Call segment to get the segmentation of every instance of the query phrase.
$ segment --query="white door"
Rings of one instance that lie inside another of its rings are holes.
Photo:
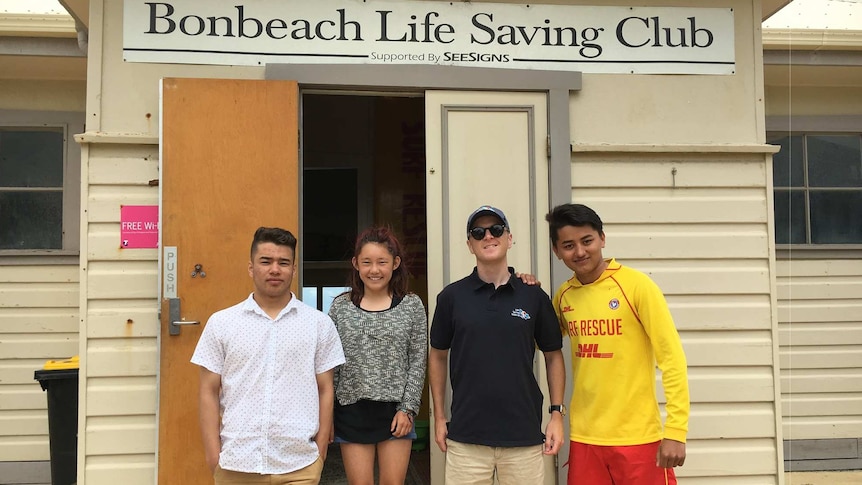
[[[469,274],[474,265],[474,259],[466,247],[466,218],[472,210],[485,203],[504,210],[510,223],[514,244],[509,253],[509,262],[517,271],[533,273],[542,281],[546,291],[550,293],[550,249],[547,225],[543,219],[549,208],[547,97],[545,93],[426,91],[426,152],[429,314],[433,314],[437,294],[444,286]],[[432,437],[432,484],[443,484],[444,460]],[[547,384],[542,356],[538,352],[535,368],[540,385],[547,397]],[[546,484],[556,484],[556,469],[554,460],[547,458]]]

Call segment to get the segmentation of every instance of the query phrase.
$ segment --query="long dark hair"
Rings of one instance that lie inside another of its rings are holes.
[[[385,246],[393,258],[393,263],[396,257],[400,258],[400,265],[392,271],[392,277],[389,283],[389,289],[394,299],[402,299],[408,294],[408,281],[409,273],[406,266],[406,258],[401,245],[391,228],[382,226],[375,226],[366,229],[359,234],[355,243],[354,258],[358,258],[363,247],[369,243],[377,243]],[[364,294],[364,285],[356,268],[352,268],[348,282],[350,289],[349,293],[351,301],[359,307]]]

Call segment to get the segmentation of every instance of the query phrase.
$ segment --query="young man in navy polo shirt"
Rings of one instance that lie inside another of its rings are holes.
[[[543,480],[543,454],[556,455],[565,439],[563,429],[565,367],[562,351],[562,336],[550,299],[541,288],[524,284],[507,264],[507,253],[512,244],[512,236],[508,222],[502,210],[489,206],[480,206],[467,219],[467,247],[477,260],[471,275],[447,286],[438,296],[430,334],[429,382],[434,404],[435,440],[446,456],[446,483],[464,485],[492,484],[495,476],[501,485],[541,484]],[[533,361],[536,346],[543,352],[547,370],[551,416],[545,435],[541,430],[543,397],[533,372]],[[447,420],[444,405],[448,361],[450,352],[452,395],[451,419]]]

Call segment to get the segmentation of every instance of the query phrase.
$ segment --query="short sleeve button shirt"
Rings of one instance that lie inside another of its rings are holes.
[[[319,402],[316,376],[344,363],[345,359],[336,328],[329,317],[292,297],[289,303],[273,320],[257,305],[252,293],[244,302],[212,314],[204,330],[190,361],[222,376],[220,402],[222,418],[220,435],[222,446],[218,465],[225,469],[249,473],[282,474],[303,468],[317,460],[318,450],[313,438],[319,427]]]

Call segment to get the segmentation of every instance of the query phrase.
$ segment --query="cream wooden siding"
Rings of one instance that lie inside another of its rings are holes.
[[[784,440],[816,439],[855,438],[862,436],[862,260],[807,260],[793,259],[778,261],[777,272],[779,331],[783,427]]]
[[[47,360],[68,358],[78,353],[79,314],[78,310],[79,288],[79,274],[77,261],[44,265],[39,256],[29,256],[25,258],[14,258],[18,264],[10,265],[0,262],[0,462],[48,460],[49,453],[46,394],[34,378],[34,371],[42,368]],[[40,264],[27,263],[31,259]]]
[[[89,163],[85,170],[89,186],[85,209],[87,221],[85,276],[86,296],[86,328],[85,363],[87,375],[86,396],[82,396],[82,414],[84,418],[84,450],[79,450],[79,475],[84,466],[88,483],[153,484],[155,478],[157,379],[158,356],[157,337],[159,326],[157,311],[157,249],[120,249],[120,205],[158,205],[158,187],[149,185],[150,181],[158,179],[158,145],[110,144],[90,144]]]
[[[769,253],[767,171],[763,154],[628,154],[574,153],[572,201],[592,206],[606,222],[607,245],[604,254],[652,276],[666,294],[687,354],[692,406],[686,464],[677,471],[687,485],[774,484],[778,479],[776,399]]]
[[[0,109],[28,111],[62,111],[85,112],[85,81],[66,81],[26,79],[22,80],[14,79],[3,79],[0,73]]]

